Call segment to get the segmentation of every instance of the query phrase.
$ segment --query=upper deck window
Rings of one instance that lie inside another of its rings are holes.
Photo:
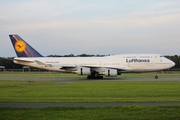
[[[126,58],[136,58],[136,56],[126,56]]]
[[[160,55],[160,57],[165,57],[162,55]]]
[[[140,58],[150,58],[150,56],[140,56]]]

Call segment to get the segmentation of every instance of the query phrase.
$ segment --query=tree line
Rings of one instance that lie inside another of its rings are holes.
[[[0,66],[5,66],[6,69],[22,69],[23,65],[20,65],[13,63],[13,57],[10,57],[6,58],[0,57]],[[77,55],[70,54],[68,55],[48,55],[48,57],[97,57],[110,56],[108,55],[98,55],[100,54],[94,55],[85,54]],[[170,70],[180,70],[180,56],[176,55],[172,56],[164,56],[167,58],[173,61],[174,63],[175,61],[175,66]]]

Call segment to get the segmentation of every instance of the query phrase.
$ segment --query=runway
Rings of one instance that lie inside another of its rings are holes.
[[[111,106],[115,107],[128,106],[179,106],[180,104],[180,102],[126,102],[128,103],[124,102],[125,103],[121,102],[123,103],[0,103],[0,107],[4,107],[19,108],[29,108],[31,107],[36,108],[53,107],[102,107]]]
[[[180,78],[161,78],[157,79],[153,78],[110,78],[98,79],[94,79],[78,78],[0,78],[0,80],[19,80],[23,81],[21,80],[28,81],[52,81],[50,80],[59,81],[64,81],[68,82],[68,81],[72,82],[75,81],[73,82],[78,81],[180,81]]]

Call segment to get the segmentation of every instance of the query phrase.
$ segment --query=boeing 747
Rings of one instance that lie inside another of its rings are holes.
[[[126,54],[116,55],[101,57],[44,57],[20,37],[18,35],[12,34],[14,35],[9,35],[10,38],[15,51],[17,55],[17,57],[13,59],[14,63],[33,67],[53,71],[69,72],[76,73],[79,75],[87,75],[87,79],[103,79],[103,76],[110,77],[116,77],[117,75],[121,75],[121,73],[132,72],[144,72],[161,71],[172,67],[176,64],[174,62],[170,60],[159,54]],[[155,75],[155,78],[158,79],[158,75]]]

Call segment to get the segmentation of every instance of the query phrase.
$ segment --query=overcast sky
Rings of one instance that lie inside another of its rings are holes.
[[[20,36],[44,56],[58,54],[56,55],[74,54],[76,55],[84,53],[89,54],[116,54],[139,53],[157,53],[165,55],[180,55],[180,0],[0,0],[0,55],[2,57],[11,57],[16,56],[8,35],[11,34],[17,34]]]

